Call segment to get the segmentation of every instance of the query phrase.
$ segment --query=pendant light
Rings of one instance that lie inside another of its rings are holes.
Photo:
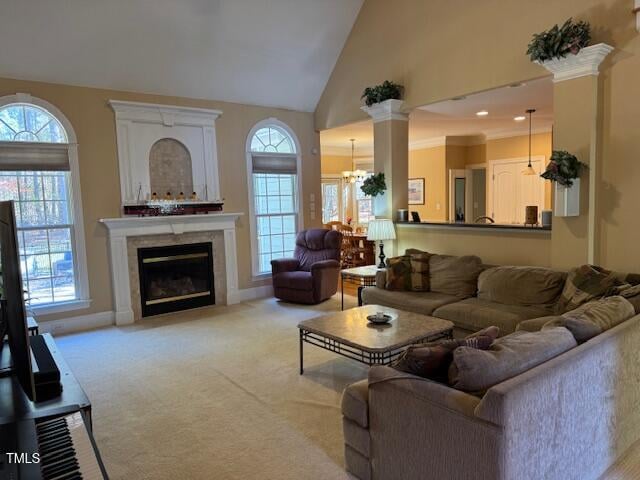
[[[348,171],[343,171],[342,174],[343,180],[348,183],[354,183],[364,180],[366,173],[365,171],[355,169],[355,161],[354,157],[355,145],[355,139],[350,139],[351,145],[351,165],[354,170]]]
[[[533,109],[529,109],[525,111],[529,116],[529,145],[528,164],[527,168],[523,172],[523,174],[528,176],[533,175],[537,175],[537,173],[532,166],[532,114],[537,110]]]

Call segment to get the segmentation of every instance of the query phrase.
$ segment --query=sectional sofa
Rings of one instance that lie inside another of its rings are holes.
[[[349,386],[344,392],[342,404],[346,470],[360,480],[411,479],[500,480],[586,480],[599,478],[640,436],[640,315],[636,315],[612,328],[534,367],[494,385],[481,394],[472,394],[435,381],[385,366],[371,368],[367,379]],[[495,324],[507,335],[516,330],[538,330],[558,313],[557,304],[567,273],[538,268],[477,266],[477,261],[467,263],[473,274],[467,276],[461,267],[466,262],[440,255],[444,268],[432,269],[431,292],[392,292],[385,290],[381,273],[377,286],[363,290],[364,303],[381,304],[452,320],[460,335]],[[469,293],[467,282],[476,275],[475,294],[462,299],[456,292]]]

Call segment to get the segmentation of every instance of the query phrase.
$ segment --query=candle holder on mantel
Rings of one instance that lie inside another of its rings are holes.
[[[143,186],[139,185],[137,202],[125,203],[123,206],[123,212],[125,216],[163,216],[182,215],[205,214],[212,212],[219,212],[223,210],[224,199],[211,201],[201,200],[195,190],[186,195],[181,189],[167,189],[160,191],[152,191],[146,195],[147,199],[143,200]],[[208,196],[206,186],[203,193],[205,199]],[[177,194],[172,192],[180,192]]]

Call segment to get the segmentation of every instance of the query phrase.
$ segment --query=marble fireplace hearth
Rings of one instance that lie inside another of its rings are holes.
[[[214,213],[205,215],[191,215],[144,217],[128,217],[104,219],[99,220],[108,230],[110,261],[110,269],[114,300],[116,325],[129,324],[142,319],[137,252],[139,248],[211,242],[213,249],[214,292],[217,305],[238,303],[238,279],[235,222],[242,213]]]

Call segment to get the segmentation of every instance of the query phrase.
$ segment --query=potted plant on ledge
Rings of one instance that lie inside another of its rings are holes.
[[[578,160],[576,156],[564,150],[553,150],[550,161],[545,170],[540,176],[545,179],[555,182],[555,216],[579,216],[580,178],[580,173],[587,166]]]
[[[589,23],[583,21],[575,22],[570,17],[562,26],[554,25],[551,29],[535,34],[528,46],[527,53],[532,61],[544,67],[554,75],[555,80],[565,80],[591,74],[597,74],[600,64],[614,48],[604,43],[591,45],[591,28]]]
[[[365,88],[361,96],[365,104],[362,109],[376,121],[380,120],[393,119],[404,115],[401,113],[402,99],[404,87],[389,80],[386,80],[381,84]]]

